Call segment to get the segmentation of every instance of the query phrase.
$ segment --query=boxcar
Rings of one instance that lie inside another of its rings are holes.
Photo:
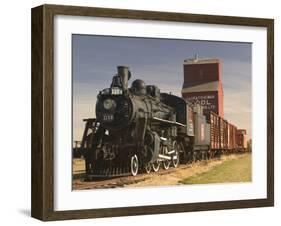
[[[229,123],[229,122],[213,112],[211,112],[210,115],[210,131],[211,151],[234,151],[237,147],[236,141],[237,139],[237,127]]]
[[[247,146],[247,137],[246,130],[244,129],[238,129],[236,135],[237,143],[237,147],[238,151],[244,152],[245,150],[246,152]]]
[[[237,127],[229,123],[228,124],[228,150],[232,151],[236,150],[237,147],[236,140]]]

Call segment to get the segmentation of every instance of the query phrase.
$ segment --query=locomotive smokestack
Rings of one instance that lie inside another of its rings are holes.
[[[119,66],[117,67],[118,75],[119,77],[120,75],[122,85],[122,89],[125,90],[129,89],[128,88],[128,80],[129,80],[131,76],[131,72],[129,71],[129,67],[125,66]]]

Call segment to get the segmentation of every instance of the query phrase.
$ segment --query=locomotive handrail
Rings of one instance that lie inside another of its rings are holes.
[[[161,122],[175,125],[183,127],[186,127],[186,125],[181,123],[172,121],[159,118],[155,117],[152,118],[155,120]]]
[[[96,118],[86,118],[88,119],[83,119],[84,122],[89,121],[95,122],[96,120]]]

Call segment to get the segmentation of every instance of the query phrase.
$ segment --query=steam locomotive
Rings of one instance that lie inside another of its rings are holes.
[[[129,89],[128,82],[131,76],[129,68],[125,66],[117,66],[118,73],[114,76],[110,87],[100,91],[97,97],[96,108],[96,118],[83,119],[86,123],[80,149],[84,152],[87,178],[96,177],[107,177],[125,175],[136,175],[140,172],[150,173],[152,170],[156,172],[162,167],[167,170],[170,167],[177,167],[180,162],[185,163],[202,159],[206,159],[220,154],[224,151],[233,151],[238,149],[236,138],[238,129],[212,112],[209,116],[205,116],[200,105],[193,106],[182,98],[168,93],[161,93],[159,87],[152,85],[146,85],[145,82],[139,79],[133,81]]]

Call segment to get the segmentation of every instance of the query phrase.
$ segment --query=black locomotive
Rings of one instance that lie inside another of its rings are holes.
[[[161,166],[165,169],[178,166],[180,162],[184,162],[193,161],[197,159],[210,157],[211,146],[211,128],[200,106],[193,106],[180,97],[166,93],[161,93],[158,87],[153,85],[145,85],[144,81],[138,79],[132,82],[130,89],[128,85],[131,74],[127,66],[119,66],[117,75],[114,76],[110,87],[100,91],[97,97],[96,108],[96,118],[84,119],[86,125],[83,136],[80,150],[83,150],[86,164],[86,173],[88,178],[100,176],[116,176],[130,174],[135,176],[141,171],[149,173],[152,170],[157,172]]]

